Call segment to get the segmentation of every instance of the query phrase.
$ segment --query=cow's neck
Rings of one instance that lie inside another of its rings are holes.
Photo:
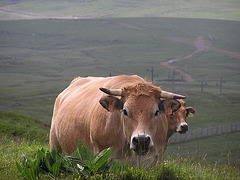
[[[168,129],[166,140],[168,141],[171,136],[176,132],[170,129]]]

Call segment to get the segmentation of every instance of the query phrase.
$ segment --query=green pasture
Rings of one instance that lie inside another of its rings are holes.
[[[234,21],[171,18],[110,18],[108,19],[84,20],[34,20],[0,21],[0,111],[24,114],[37,119],[40,124],[38,129],[46,134],[46,141],[36,142],[15,137],[11,135],[5,135],[6,131],[4,131],[1,142],[3,151],[1,168],[0,172],[8,175],[14,172],[5,171],[9,167],[13,167],[17,170],[13,161],[8,154],[15,159],[21,158],[21,152],[26,151],[33,158],[37,150],[42,146],[48,149],[47,136],[49,129],[42,130],[41,123],[50,124],[55,99],[60,92],[66,88],[73,78],[80,76],[104,76],[126,74],[136,74],[151,81],[151,72],[146,70],[154,67],[154,75],[155,84],[165,90],[173,91],[173,82],[163,80],[172,78],[173,71],[159,64],[174,58],[182,58],[196,51],[195,42],[200,35],[203,39],[206,46],[210,44],[209,35],[214,39],[213,47],[209,50],[198,54],[192,57],[170,64],[187,73],[195,80],[191,82],[182,81],[182,74],[176,71],[175,79],[180,80],[174,83],[174,90],[178,93],[186,95],[187,106],[193,106],[196,110],[194,117],[187,119],[190,129],[196,129],[239,121],[240,95],[240,76],[239,72],[240,66],[239,56],[233,56],[232,52],[238,54],[240,50],[239,37],[240,22]],[[240,166],[236,158],[239,153],[239,142],[238,133],[222,135],[168,146],[166,163],[170,162],[170,166],[175,163],[173,155],[179,153],[183,157],[194,157],[198,151],[198,159],[209,161],[232,166]],[[35,131],[33,127],[22,122],[26,118],[28,123],[29,118],[21,116],[21,123],[16,124],[3,114],[1,124],[4,128],[8,122],[11,130],[24,128]],[[222,85],[222,94],[220,94],[219,81],[221,77],[224,81]],[[192,162],[191,158],[187,163],[187,168],[199,168],[199,166],[189,167]],[[204,81],[203,93],[201,91],[201,81]],[[188,161],[180,158],[180,161]],[[18,147],[24,149],[19,151]]]
[[[175,158],[182,157],[187,158],[191,158],[200,160],[209,161],[216,164],[223,164],[232,166],[240,168],[240,142],[239,137],[238,139],[240,133],[238,132],[234,132],[236,133],[230,133],[218,136],[209,137],[190,141],[189,142],[185,142],[174,144],[169,144],[166,151],[165,155]]]
[[[126,17],[170,17],[193,18],[215,19],[230,20],[235,20],[239,21],[240,14],[239,7],[240,9],[240,4],[238,0],[206,0],[202,1],[182,0],[175,1],[159,0],[140,1],[138,0],[127,1],[99,0],[95,1],[89,0],[80,1],[74,0],[56,0],[44,1],[32,0],[34,1],[27,0],[19,1],[1,0],[0,7],[4,10],[1,14],[1,19],[5,20],[16,19],[28,19],[57,18],[61,17],[66,18],[93,18]]]
[[[28,115],[46,123],[50,124],[54,101],[57,95],[68,86],[72,79],[78,76],[104,76],[126,74],[136,74],[151,81],[151,72],[146,71],[154,66],[155,84],[169,91],[173,90],[172,82],[162,80],[171,79],[173,71],[159,64],[174,58],[182,58],[197,50],[194,44],[198,37],[202,37],[206,45],[210,44],[209,35],[214,39],[214,44],[212,49],[189,58],[170,64],[189,74],[195,82],[175,82],[174,90],[187,96],[188,105],[195,106],[197,110],[196,118],[199,124],[193,125],[193,128],[204,127],[209,125],[237,121],[239,104],[239,92],[240,88],[239,71],[240,65],[238,57],[227,55],[224,51],[239,53],[240,47],[239,38],[240,34],[238,30],[240,26],[239,22],[216,20],[185,19],[171,18],[118,18],[114,19],[80,20],[34,20],[0,21],[0,101],[0,110],[9,111]],[[219,81],[221,77],[225,81],[222,85],[222,94],[220,95]],[[183,78],[182,74],[175,72],[175,79],[179,80]],[[201,81],[204,81],[203,93],[201,93]],[[225,50],[221,53],[213,50]]]
[[[27,0],[1,0],[0,5],[0,179],[22,179],[16,167],[16,162],[20,163],[22,154],[26,154],[31,159],[35,160],[37,151],[42,148],[49,150],[48,139],[50,123],[55,99],[60,92],[66,88],[73,78],[80,76],[104,76],[124,74],[136,74],[151,81],[151,68],[154,67],[154,83],[165,90],[174,91],[187,96],[187,106],[193,106],[196,110],[194,117],[187,119],[190,130],[229,123],[239,121],[240,111],[240,30],[240,2],[236,0],[204,0],[200,2],[189,0],[170,1],[160,0],[139,1],[91,0],[51,0],[47,1]],[[118,173],[123,178],[141,179],[159,178],[159,174],[165,175],[170,179],[239,179],[239,148],[239,131],[218,136],[209,137],[176,144],[170,144],[166,150],[164,159],[162,164],[151,171],[132,168]],[[192,77],[194,82],[183,82],[184,76],[176,70],[174,86],[170,80],[173,76],[173,70],[165,67],[159,63],[178,58],[182,60],[170,64]],[[197,50],[196,43],[198,38],[203,39],[205,47],[214,43],[212,48],[186,59],[183,58]],[[54,179],[65,179],[82,178],[78,175],[74,174],[69,175],[65,173]],[[41,174],[42,179],[54,178],[48,174]],[[222,79],[222,94],[220,94],[220,79]],[[92,179],[100,179],[101,175],[95,175]]]

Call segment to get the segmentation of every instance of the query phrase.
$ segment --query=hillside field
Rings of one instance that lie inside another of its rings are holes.
[[[20,163],[22,154],[26,155],[31,159],[36,159],[36,152],[42,148],[49,150],[48,139],[54,102],[58,94],[65,89],[76,76],[113,76],[123,74],[136,74],[150,81],[153,79],[155,84],[164,90],[176,92],[187,96],[187,106],[193,106],[196,110],[194,117],[186,119],[190,130],[239,122],[240,110],[240,0],[204,0],[200,1],[186,0],[171,1],[163,0],[150,0],[146,1],[134,0],[128,1],[104,0],[1,0],[0,5],[0,179],[23,179],[16,167],[16,162]],[[151,177],[174,179],[240,179],[240,133],[239,131],[168,145],[162,164],[151,171],[133,168],[110,175],[124,178],[147,179]],[[48,173],[41,173],[41,179],[80,179],[79,174],[70,174],[66,172],[55,178]],[[98,175],[90,177],[94,179],[101,179]]]
[[[54,19],[86,19],[127,17],[162,17],[193,18],[210,19],[233,20],[240,21],[240,2],[237,0],[205,0],[201,1],[187,0],[170,1],[166,0],[150,0],[146,1],[134,0],[129,1],[105,0],[47,0],[49,1],[41,0],[1,0],[0,5],[0,20],[33,19],[47,19],[45,18]]]
[[[124,74],[136,74],[151,81],[151,74],[148,70],[154,67],[154,80],[156,85],[160,85],[165,90],[178,92],[187,95],[187,103],[197,109],[196,120],[197,124],[191,126],[192,129],[215,124],[238,121],[239,114],[240,84],[240,75],[239,71],[240,65],[240,45],[239,40],[240,34],[238,30],[240,26],[239,22],[230,21],[165,18],[119,18],[115,19],[87,20],[36,20],[0,21],[0,75],[0,107],[1,111],[10,111],[28,115],[44,122],[50,124],[51,117],[54,101],[57,95],[68,86],[72,79],[78,76],[104,76]],[[209,35],[214,39],[214,46],[188,58],[184,58],[197,50],[196,43],[200,36],[200,45],[208,46],[210,44]],[[168,65],[176,67],[174,89],[171,81],[173,70],[160,64],[176,58],[183,59]],[[222,93],[220,96],[220,78],[223,78]],[[192,78],[192,82],[185,82],[186,74]],[[201,81],[205,83],[201,94]]]
[[[154,78],[155,84],[168,91],[174,91],[187,96],[187,106],[193,106],[197,111],[194,117],[187,119],[190,129],[204,128],[239,121],[240,97],[240,40],[240,22],[235,21],[170,18],[118,18],[74,20],[59,20],[55,19],[35,20],[0,21],[0,112],[10,112],[28,115],[46,124],[50,125],[55,97],[68,86],[72,79],[78,76],[104,76],[124,74],[136,74],[151,81],[151,68],[154,67]],[[239,168],[239,133],[232,133],[224,136],[214,137],[169,146],[167,150],[171,156],[179,148],[179,154],[185,156],[195,156],[196,149],[201,146],[205,148],[199,153],[200,160],[207,154],[205,160],[222,163],[225,159],[231,156],[230,164]],[[174,89],[171,81],[174,71],[170,68],[175,68],[175,78]],[[169,67],[162,65],[170,60],[178,60],[167,64]],[[220,81],[222,77],[222,94],[220,94]],[[201,92],[201,81],[204,81],[203,92]],[[192,77],[192,81],[187,81],[188,77]],[[216,141],[221,143],[213,146]],[[221,148],[222,155],[218,152]]]

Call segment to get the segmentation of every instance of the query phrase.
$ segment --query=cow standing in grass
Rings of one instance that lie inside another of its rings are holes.
[[[123,75],[114,77],[102,78],[91,77],[85,78],[79,77],[73,80],[71,84],[57,97],[55,103],[50,134],[50,149],[57,147],[59,152],[65,151],[69,154],[73,153],[77,148],[79,140],[95,154],[109,147],[114,147],[110,160],[127,160],[129,164],[136,164],[144,159],[148,163],[155,163],[161,161],[165,143],[167,137],[168,123],[166,116],[171,114],[179,109],[181,105],[176,99],[182,99],[186,96],[171,93],[164,91],[136,75],[132,76]]]

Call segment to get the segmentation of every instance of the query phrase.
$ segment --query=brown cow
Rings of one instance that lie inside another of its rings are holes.
[[[186,106],[186,102],[182,100],[176,100],[180,102],[181,106],[178,110],[173,113],[169,115],[167,115],[168,123],[168,129],[167,136],[165,144],[165,149],[167,146],[167,144],[169,139],[173,134],[177,132],[181,134],[186,133],[187,130],[188,132],[188,125],[186,121],[186,117],[189,117],[190,115],[195,113],[195,109],[192,107],[185,107],[187,108],[183,107]]]
[[[185,98],[185,96],[175,94],[164,91],[136,75],[132,76],[122,75],[118,76],[105,78],[96,78],[92,77],[88,78],[75,78],[72,82],[57,98],[55,103],[50,134],[50,149],[57,147],[59,152],[66,151],[69,155],[76,150],[79,140],[95,154],[109,147],[115,147],[111,156],[111,160],[122,160],[126,158],[128,162],[132,161],[135,165],[141,157],[147,157],[148,161],[155,162],[160,161],[164,150],[164,144],[167,134],[168,125],[166,116],[180,108],[181,104],[176,99]],[[159,98],[167,98],[165,101]]]

